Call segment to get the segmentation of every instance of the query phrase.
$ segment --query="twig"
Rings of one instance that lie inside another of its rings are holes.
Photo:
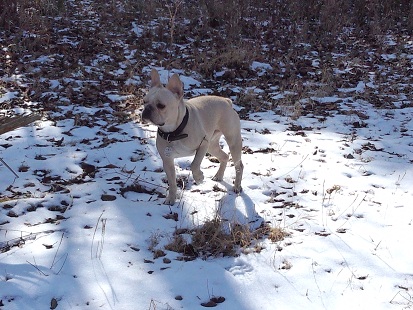
[[[96,224],[92,239],[91,250],[91,259],[93,259],[93,246],[97,229],[99,225],[99,223],[103,215],[103,214],[105,211],[103,210],[97,221],[97,224]]]
[[[363,198],[360,201],[358,205],[354,208],[353,209],[351,214],[347,218],[342,225],[341,225],[336,229],[338,229],[344,226],[350,219],[355,213],[362,203],[364,202],[367,195],[366,193]],[[355,202],[359,196],[360,195],[357,195],[353,202],[338,216],[336,217],[338,218],[342,216]]]
[[[178,208],[180,204],[181,205],[181,209],[183,209],[184,202],[183,199],[185,187],[185,183],[184,179],[181,179],[182,184],[180,198],[179,196],[179,201]],[[188,174],[188,179],[189,177],[189,172]]]
[[[312,264],[313,277],[318,290],[320,294],[320,297],[322,304],[325,310],[326,309],[327,309],[324,303],[324,300],[322,296],[322,292],[318,283],[316,276],[316,272],[314,268],[314,265],[317,263],[314,261],[313,260],[311,266]]]
[[[103,250],[104,238],[105,238],[106,226],[107,219],[106,218],[101,220],[102,224],[101,236],[101,240],[99,244],[98,242],[98,247],[100,243],[100,247],[99,247],[96,255],[100,260],[102,255]]]
[[[410,306],[412,302],[412,296],[406,292],[405,293],[410,297],[408,298],[407,298],[400,293],[403,291],[398,291],[390,301],[390,304],[400,304],[397,302],[395,302],[395,300],[398,295],[402,298],[406,300],[409,304]],[[407,307],[406,308],[407,310]]]
[[[169,12],[170,18],[170,43],[172,47],[172,45],[174,40],[175,24],[176,17],[180,6],[181,6],[183,2],[182,0],[180,1],[175,0],[174,2],[173,0],[173,4],[169,5],[167,4],[166,6]],[[171,7],[174,6],[173,8]]]
[[[310,154],[307,154],[302,161],[293,168],[287,172],[277,177],[278,178],[280,178],[284,176],[289,174],[289,173],[293,171],[298,167],[306,160],[309,155]]]
[[[6,162],[1,158],[0,157],[0,162],[4,164],[2,165],[4,165],[14,174],[16,178],[19,178],[19,176]]]
[[[156,184],[152,182],[147,181],[141,178],[140,175],[135,178],[134,182],[140,181],[141,182],[146,183],[155,187],[157,188],[161,187],[160,188],[168,189],[168,187],[163,185],[157,184]]]
[[[63,231],[61,238],[57,249],[52,262],[50,269],[52,269],[55,263],[55,260],[61,245],[63,240],[64,234],[64,233]]]
[[[57,275],[59,275],[65,264],[68,257],[68,253],[66,253],[66,255],[62,265],[59,270],[58,269]]]
[[[40,272],[38,273],[40,273],[45,276],[49,276],[46,274],[41,270],[40,269],[38,266],[33,264],[27,260],[25,261],[30,264],[32,266]],[[35,258],[33,257],[35,264],[36,264]]]

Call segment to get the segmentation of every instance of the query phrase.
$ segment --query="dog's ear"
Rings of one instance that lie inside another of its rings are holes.
[[[169,90],[173,93],[178,95],[178,98],[181,98],[183,95],[183,84],[179,78],[180,77],[176,74],[173,74],[171,78],[170,78],[166,87]]]
[[[161,86],[161,83],[159,74],[156,69],[152,69],[151,72],[151,87],[154,87]]]

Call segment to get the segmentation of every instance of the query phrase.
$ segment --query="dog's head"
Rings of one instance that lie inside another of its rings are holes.
[[[142,113],[142,120],[145,122],[149,121],[159,127],[167,128],[175,125],[178,117],[178,108],[183,99],[183,85],[177,74],[172,75],[165,87],[161,84],[159,73],[154,69],[151,70],[151,87],[144,99],[144,109]]]

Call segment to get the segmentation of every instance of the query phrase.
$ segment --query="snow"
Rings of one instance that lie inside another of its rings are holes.
[[[137,22],[133,22],[132,25],[132,30],[136,35],[138,37],[142,36],[143,32],[144,32],[144,28],[136,23]]]
[[[270,71],[273,69],[271,65],[267,63],[257,62],[258,61],[253,61],[251,65],[251,69],[258,72],[259,75],[263,75],[264,74],[268,71]]]
[[[229,166],[223,183],[212,182],[217,165],[204,158],[203,168],[207,180],[201,185],[194,185],[189,170],[190,157],[177,161],[178,175],[189,177],[180,201],[173,208],[162,204],[164,198],[149,194],[129,192],[120,195],[120,183],[137,180],[147,188],[165,193],[164,175],[156,170],[162,166],[154,145],[154,127],[131,123],[119,125],[120,131],[105,133],[116,141],[102,148],[95,127],[73,127],[73,121],[41,122],[33,127],[20,128],[2,135],[1,141],[12,145],[1,150],[1,158],[16,172],[23,164],[28,166],[28,172],[18,172],[18,180],[4,165],[0,166],[0,192],[13,198],[2,203],[0,244],[3,248],[8,244],[10,249],[0,254],[0,298],[7,309],[36,309],[48,307],[54,298],[60,309],[199,309],[214,296],[226,298],[218,307],[224,309],[398,309],[411,306],[410,292],[413,285],[413,271],[408,244],[413,231],[411,210],[413,174],[411,165],[413,138],[399,130],[401,122],[410,129],[412,109],[375,111],[360,104],[352,107],[367,114],[369,126],[357,129],[355,134],[347,115],[337,115],[323,123],[312,117],[302,117],[296,122],[309,129],[298,131],[290,130],[291,120],[268,111],[253,114],[241,123],[244,146],[254,151],[243,154],[245,166],[242,195],[237,196],[228,191],[234,175],[233,168]],[[240,252],[238,257],[198,258],[192,261],[177,260],[180,254],[162,248],[172,239],[176,228],[197,227],[218,213],[230,223],[249,224],[254,227],[265,221],[290,233],[283,241],[274,243],[264,238],[257,241],[263,250]],[[85,177],[84,183],[69,183],[59,191],[41,181],[44,175],[70,181],[85,173],[80,164],[84,162],[96,166],[96,173]],[[166,257],[154,258],[152,248],[165,250]],[[320,104],[338,101],[335,96],[318,99]],[[163,218],[172,211],[178,213],[178,221]],[[114,201],[102,201],[102,194],[115,195]],[[10,100],[16,94],[8,93],[2,96],[1,101]],[[115,95],[107,95],[112,102],[126,99]],[[141,144],[135,137],[146,138],[147,144]],[[95,108],[88,108],[83,112],[93,115]],[[18,217],[10,217],[8,204]],[[187,84],[194,78],[183,77]],[[54,143],[64,137],[61,146]],[[223,191],[212,191],[216,185]],[[80,144],[87,138],[90,144]],[[394,117],[383,118],[390,112]]]
[[[185,71],[177,69],[167,70],[165,68],[159,67],[144,67],[142,71],[148,74],[149,76],[149,74],[152,69],[153,68],[157,70],[160,76],[161,82],[166,85],[170,77],[174,74],[178,74],[181,78],[185,90],[191,90],[195,87],[197,87],[201,86],[201,83],[197,80],[194,77],[185,75]]]
[[[18,93],[19,92],[8,92],[4,94],[3,93],[1,97],[0,98],[0,103],[2,103],[13,99],[17,97]]]

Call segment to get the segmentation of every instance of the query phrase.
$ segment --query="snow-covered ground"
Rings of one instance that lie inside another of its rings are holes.
[[[57,306],[57,309],[200,309],[214,297],[221,297],[218,307],[225,309],[396,309],[412,306],[413,269],[409,246],[412,233],[413,168],[412,109],[374,110],[361,101],[348,106],[343,101],[340,108],[346,112],[321,120],[311,115],[294,120],[268,112],[255,113],[242,122],[245,167],[242,194],[237,196],[227,190],[234,175],[233,167],[228,167],[223,184],[210,180],[218,166],[205,157],[202,167],[208,179],[201,185],[194,185],[189,170],[190,158],[177,160],[178,176],[187,181],[179,203],[171,207],[162,204],[166,190],[160,159],[154,145],[155,128],[131,122],[112,126],[102,123],[92,126],[75,126],[73,118],[52,122],[47,120],[3,134],[1,138],[1,158],[19,175],[18,179],[4,165],[0,166],[1,215],[0,296],[4,309],[37,309]],[[291,234],[282,241],[273,243],[268,239],[257,240],[261,251],[240,251],[236,257],[210,257],[186,261],[179,258],[181,254],[165,250],[164,246],[171,241],[176,229],[197,227],[217,214],[231,223],[249,223],[254,227],[264,221]],[[141,184],[148,194],[124,190],[131,184]],[[96,114],[100,109],[70,107],[66,109],[84,109],[85,116]],[[156,250],[164,251],[165,256],[154,258]],[[179,214],[175,219],[167,219],[170,212]],[[355,112],[365,115],[362,122]]]
[[[413,262],[409,246],[413,232],[413,109],[411,93],[413,42],[407,37],[381,37],[378,44],[369,45],[348,35],[349,42],[339,40],[327,59],[316,46],[304,44],[289,47],[303,53],[287,58],[282,37],[264,36],[268,41],[247,68],[222,67],[209,74],[208,64],[199,63],[200,55],[214,55],[206,38],[194,53],[194,40],[183,38],[169,50],[159,37],[168,39],[167,22],[160,18],[147,25],[121,18],[115,23],[89,0],[68,2],[67,19],[55,18],[56,28],[48,38],[25,32],[21,56],[13,45],[0,38],[0,54],[5,60],[0,68],[0,116],[45,111],[42,121],[0,135],[0,230],[0,309],[203,309],[208,306],[231,310],[287,309],[404,309],[413,307]],[[177,159],[176,167],[181,188],[179,201],[172,207],[163,204],[167,188],[161,161],[155,146],[156,127],[139,123],[140,100],[147,86],[148,74],[154,66],[160,71],[163,82],[173,73],[178,73],[185,84],[185,95],[219,94],[231,97],[242,118],[244,176],[242,194],[236,195],[229,190],[235,174],[229,163],[223,183],[211,181],[219,165],[210,157],[205,158],[202,165],[206,179],[201,185],[194,184],[190,171],[191,158]],[[167,249],[178,233],[190,243],[191,231],[217,218],[221,220],[226,231],[234,230],[240,224],[252,231],[264,224],[287,234],[283,240],[273,242],[269,235],[251,236],[250,244],[237,248],[234,256],[210,256],[205,253],[182,254]],[[31,43],[33,38],[49,40],[43,49]],[[162,59],[177,52],[180,56],[172,61]],[[217,67],[227,54],[213,62]],[[239,56],[235,47],[228,55]]]

